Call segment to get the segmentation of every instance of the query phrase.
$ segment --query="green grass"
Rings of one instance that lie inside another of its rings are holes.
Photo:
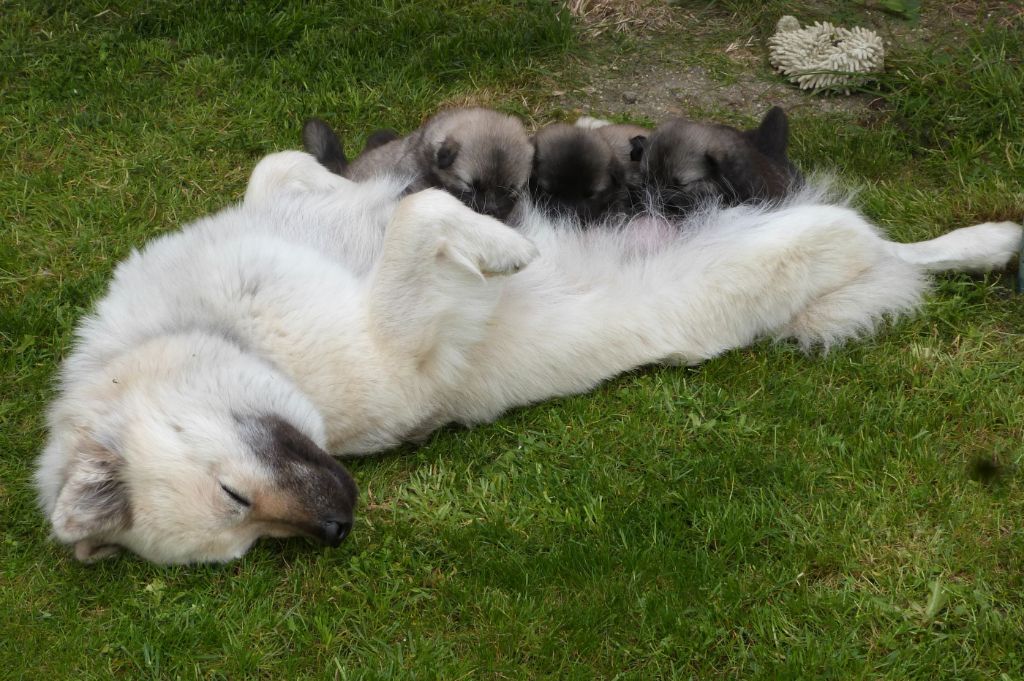
[[[0,142],[6,167],[0,177],[0,518],[0,677],[21,678],[624,678],[1020,678],[1024,673],[1024,481],[1023,298],[1011,294],[1009,277],[943,277],[920,315],[821,358],[769,343],[728,354],[696,370],[649,368],[614,380],[594,393],[515,411],[487,428],[442,430],[426,445],[351,464],[364,495],[356,530],[340,550],[324,551],[301,540],[260,542],[244,559],[225,566],[159,568],[127,556],[85,567],[49,539],[30,486],[31,465],[43,441],[45,405],[75,322],[101,294],[113,264],[146,239],[238,199],[255,160],[269,151],[296,146],[302,118],[318,113],[340,123],[353,150],[374,126],[411,127],[443,102],[483,95],[513,113],[543,110],[550,72],[591,53],[547,2],[424,2],[269,4],[230,10],[166,3],[4,4],[0,36]],[[1020,172],[1024,150],[1024,52],[1019,25],[982,27],[968,40],[900,50],[880,87],[884,107],[870,117],[802,115],[793,121],[794,155],[806,168],[837,166],[843,178],[862,187],[859,204],[898,239],[922,238],[975,221],[1024,218]],[[736,18],[735,32],[770,30],[771,20],[735,0],[707,10]]]

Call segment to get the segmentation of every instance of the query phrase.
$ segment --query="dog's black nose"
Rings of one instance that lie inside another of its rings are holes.
[[[347,536],[351,530],[352,524],[352,520],[334,519],[323,522],[321,526],[322,536],[325,543],[332,547],[337,547]]]

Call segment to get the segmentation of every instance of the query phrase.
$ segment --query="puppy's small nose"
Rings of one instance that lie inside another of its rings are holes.
[[[331,519],[322,523],[321,528],[323,539],[326,544],[332,547],[337,547],[347,536],[351,530],[352,524],[352,520],[336,519]]]

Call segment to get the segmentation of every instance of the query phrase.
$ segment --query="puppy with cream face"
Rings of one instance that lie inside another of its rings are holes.
[[[307,122],[303,132],[304,146],[324,167],[359,183],[383,175],[397,175],[410,178],[409,193],[432,187],[443,189],[477,212],[507,221],[521,194],[525,192],[531,173],[533,149],[522,123],[514,117],[486,108],[459,108],[438,113],[411,135],[392,139],[392,131],[378,131],[371,136],[363,153],[350,162],[345,157],[337,137],[327,124],[314,118]]]

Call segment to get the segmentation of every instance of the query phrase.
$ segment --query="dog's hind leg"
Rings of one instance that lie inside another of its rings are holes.
[[[483,338],[495,306],[502,292],[505,277],[525,267],[538,253],[530,241],[499,221],[476,213],[447,193],[436,190],[424,190],[402,200],[386,230],[382,253],[371,275],[369,298],[370,325],[376,341],[393,357],[414,363],[416,371],[429,373],[439,381],[454,380],[464,367],[466,351]]]
[[[858,272],[840,287],[822,293],[794,317],[776,336],[796,338],[804,347],[819,346],[826,348],[836,342],[870,332],[881,316],[901,313],[915,308],[927,284],[925,274],[944,271],[986,271],[1003,267],[1016,256],[1021,244],[1022,228],[1011,222],[982,224],[956,230],[929,241],[903,244],[876,238],[882,247],[869,266]]]
[[[683,341],[674,356],[685,362],[699,361],[765,337],[795,338],[805,347],[816,345],[828,346],[862,334],[883,317],[908,312],[919,303],[927,282],[917,267],[893,257],[875,228],[854,211],[838,206],[807,206],[768,214],[759,225],[724,224],[708,235],[708,242],[691,244],[688,249],[696,252],[691,264],[698,279],[686,279],[683,288],[689,294],[677,303],[665,303],[680,318],[678,340]]]

